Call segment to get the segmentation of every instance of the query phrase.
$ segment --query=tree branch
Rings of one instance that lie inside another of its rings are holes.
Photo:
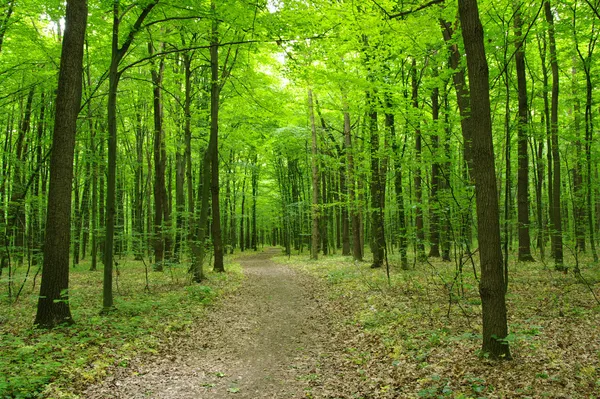
[[[386,11],[384,10],[387,15],[389,19],[401,18],[413,13],[417,12],[434,5],[444,3],[445,0],[430,0],[430,1],[419,6],[413,9],[412,9],[394,14],[390,14]],[[376,4],[381,8],[383,8],[376,3],[374,4]]]

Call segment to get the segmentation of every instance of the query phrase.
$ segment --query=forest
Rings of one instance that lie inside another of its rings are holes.
[[[0,317],[0,398],[301,398],[600,398],[600,151],[594,124],[600,118],[597,46],[600,30],[600,0],[177,0],[0,0]]]

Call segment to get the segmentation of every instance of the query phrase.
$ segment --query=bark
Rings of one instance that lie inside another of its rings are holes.
[[[50,161],[50,182],[44,251],[44,259],[41,284],[36,316],[34,324],[46,328],[51,328],[61,324],[71,324],[73,320],[70,311],[68,298],[69,280],[69,263],[71,196],[77,115],[79,111],[82,91],[83,49],[87,18],[87,2],[83,0],[67,0],[65,24],[66,28],[63,41],[57,94],[53,141],[53,149]]]
[[[481,268],[481,277],[479,288],[482,304],[483,326],[483,351],[495,359],[510,359],[509,344],[504,340],[508,334],[506,305],[505,298],[507,278],[504,274],[501,247],[498,200],[498,192],[496,184],[489,92],[489,73],[485,52],[483,32],[476,0],[459,0],[459,12],[465,49],[467,56],[467,64],[470,87],[471,110],[470,117],[479,128],[476,134],[472,136],[473,171],[476,187],[476,195],[479,245]]]
[[[550,116],[551,147],[553,168],[552,191],[552,210],[551,214],[552,226],[552,238],[554,253],[555,268],[558,270],[564,270],[563,261],[562,224],[561,205],[561,172],[560,157],[558,145],[558,110],[559,88],[559,74],[553,17],[550,1],[546,1],[544,4],[546,20],[548,24],[548,33],[550,53],[550,61],[552,80]]]
[[[153,267],[155,271],[163,271],[163,262],[165,259],[165,235],[163,223],[163,218],[165,214],[165,208],[168,207],[165,181],[166,161],[164,154],[164,139],[163,116],[162,91],[162,84],[164,73],[164,59],[161,58],[157,69],[153,68],[151,72],[153,87],[153,109],[154,131],[153,151],[154,167],[154,183],[153,187],[154,201],[154,265]],[[148,47],[151,55],[154,53],[153,43],[149,43]]]
[[[135,260],[143,260],[143,254],[144,241],[143,226],[143,171],[144,129],[142,125],[142,115],[138,108],[136,112],[136,133],[135,138],[136,148],[135,179],[134,183],[133,226],[133,247],[135,256]]]
[[[244,169],[244,175],[242,185],[242,195],[241,204],[240,227],[240,249],[242,252],[246,249],[246,245],[244,229],[245,211],[246,211],[245,207],[246,193],[245,194],[246,189],[246,185],[247,169]]]
[[[258,156],[255,154],[252,171],[251,183],[252,187],[252,225],[251,242],[251,246],[254,251],[258,251],[258,244],[257,221],[257,207],[258,187],[259,169],[258,160]]]
[[[367,103],[369,107],[369,127],[371,151],[371,178],[370,182],[371,200],[371,249],[373,256],[373,261],[370,268],[378,268],[383,266],[385,246],[384,225],[382,203],[381,180],[379,144],[379,132],[377,124],[378,114],[375,108],[374,99],[371,93],[367,93]]]
[[[417,116],[415,124],[415,168],[414,172],[415,208],[415,219],[417,258],[420,262],[426,260],[425,249],[425,239],[423,213],[422,186],[421,168],[422,146],[422,138],[420,124]],[[418,89],[419,83],[417,75],[416,61],[413,57],[411,75],[412,94],[411,97],[413,109],[416,115],[419,115]]]
[[[311,247],[311,259],[316,260],[318,259],[319,244],[319,219],[320,215],[319,194],[319,178],[318,157],[317,134],[315,120],[312,89],[308,89],[308,105],[312,136],[312,143],[311,150],[312,158],[311,162],[312,170],[312,202],[311,206],[312,222]]]
[[[211,129],[210,140],[213,146],[209,146],[211,161],[211,183],[212,205],[212,227],[214,258],[214,272],[225,272],[223,260],[224,253],[222,243],[220,206],[219,197],[219,157],[218,153],[219,105],[220,90],[218,50],[219,46],[218,39],[218,23],[215,17],[212,27],[212,37],[210,51],[211,79]],[[215,8],[214,0],[211,5],[213,12]]]
[[[321,174],[321,185],[322,193],[321,195],[323,208],[321,212],[320,223],[320,230],[319,234],[321,238],[321,247],[323,255],[326,256],[329,254],[330,245],[329,243],[328,226],[330,218],[329,204],[328,197],[329,190],[328,187],[327,174],[324,170]]]
[[[428,257],[440,257],[440,201],[438,197],[438,192],[440,184],[440,170],[441,166],[439,160],[439,136],[437,133],[437,127],[439,119],[439,89],[434,87],[431,94],[432,108],[433,129],[434,133],[431,137],[431,145],[434,159],[432,163],[431,172],[431,180],[430,209],[430,239],[431,245]],[[437,70],[434,70],[434,77],[437,77]]]
[[[518,108],[519,120],[517,126],[518,144],[517,142],[518,162],[517,191],[518,235],[519,246],[518,253],[518,260],[530,262],[534,261],[531,251],[529,225],[529,168],[528,145],[528,134],[527,132],[529,115],[525,63],[524,40],[522,33],[522,28],[521,13],[520,9],[521,5],[517,2],[514,18],[514,25],[516,40],[515,62],[516,66],[518,93]]]

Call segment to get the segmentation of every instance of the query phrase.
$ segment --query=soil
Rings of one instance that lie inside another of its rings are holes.
[[[294,398],[315,397],[312,391],[323,377],[320,373],[321,361],[332,356],[333,347],[338,339],[339,320],[335,321],[323,297],[323,288],[317,279],[271,261],[271,257],[281,253],[276,249],[269,249],[263,252],[240,259],[246,279],[237,291],[210,309],[202,325],[196,327],[189,338],[175,345],[171,353],[116,372],[100,385],[90,387],[83,396],[90,399],[108,398],[213,398]]]

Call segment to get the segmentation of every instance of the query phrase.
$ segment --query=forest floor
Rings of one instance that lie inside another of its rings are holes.
[[[85,398],[328,398],[332,399],[351,398],[600,398],[600,307],[592,295],[599,294],[596,268],[586,268],[589,284],[583,284],[570,275],[555,272],[540,263],[514,266],[508,299],[511,334],[508,339],[515,360],[495,362],[480,354],[480,303],[473,273],[466,268],[458,278],[453,264],[435,263],[422,264],[409,271],[402,271],[393,265],[389,285],[384,270],[370,270],[367,263],[354,263],[348,257],[328,256],[314,263],[304,256],[282,257],[280,250],[270,249],[262,253],[237,258],[246,277],[240,288],[213,308],[185,341],[160,358],[152,357],[126,368],[120,368],[101,385],[88,388]]]
[[[453,264],[435,263],[422,264],[409,271],[400,271],[393,265],[389,284],[384,272],[339,256],[327,256],[316,262],[307,260],[306,256],[283,257],[278,249],[269,249],[262,253],[241,256],[237,260],[242,266],[245,279],[239,288],[212,308],[187,339],[167,351],[165,355],[148,357],[125,368],[116,368],[115,373],[100,385],[91,387],[83,394],[87,398],[283,398],[595,398],[600,397],[600,308],[592,295],[599,292],[596,272],[585,285],[568,274],[556,273],[543,264],[515,265],[508,297],[511,334],[508,338],[514,361],[493,362],[480,355],[480,303],[473,273],[466,269],[458,278]]]
[[[264,252],[239,258],[246,278],[240,288],[212,309],[188,339],[160,358],[152,357],[134,367],[116,369],[117,373],[100,385],[91,387],[83,394],[87,398],[170,398],[174,399],[197,398],[231,398],[233,393],[237,398],[298,398],[310,396],[310,381],[318,377],[315,371],[322,357],[335,351],[339,324],[322,305],[323,284],[313,277],[272,261],[272,257],[281,253],[279,249],[269,249]]]
[[[512,361],[493,362],[481,354],[481,303],[477,289],[476,259],[471,263],[433,261],[413,264],[409,270],[399,269],[397,255],[389,254],[390,278],[383,269],[369,269],[369,262],[354,262],[351,258],[333,254],[312,262],[305,253],[284,257],[280,249],[270,248],[260,252],[247,252],[227,258],[226,273],[207,272],[207,280],[201,285],[190,284],[185,264],[169,266],[164,272],[152,272],[143,263],[122,258],[115,299],[117,311],[98,316],[102,272],[89,272],[85,262],[72,271],[71,307],[77,324],[44,332],[31,327],[37,293],[30,280],[20,299],[0,303],[0,398],[65,398],[113,399],[259,398],[364,399],[432,398],[478,399],[483,398],[600,398],[600,267],[581,258],[583,281],[570,273],[562,273],[543,263],[511,263],[507,300]]]

